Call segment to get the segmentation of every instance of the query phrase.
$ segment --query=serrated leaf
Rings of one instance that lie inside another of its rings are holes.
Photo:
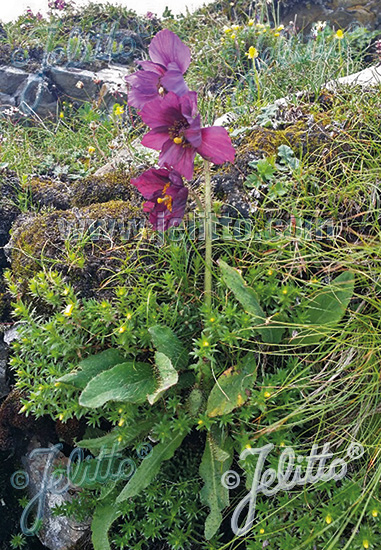
[[[235,369],[231,368],[224,372],[218,379],[209,396],[207,406],[207,413],[209,417],[214,417],[229,413],[235,409],[242,406],[248,399],[248,392],[253,389],[256,377],[256,363],[253,353],[248,353],[241,365]]]
[[[158,352],[162,353],[168,357],[171,361],[173,366],[176,370],[184,370],[187,368],[189,361],[189,354],[181,341],[169,327],[160,325],[156,325],[148,329],[154,346]]]
[[[175,432],[171,441],[165,441],[154,446],[152,451],[148,457],[143,460],[132,477],[117,498],[117,504],[127,499],[136,496],[147,487],[159,472],[163,462],[172,458],[176,450],[181,444],[186,435],[186,433]]]
[[[103,371],[110,369],[119,364],[125,362],[125,359],[118,350],[111,348],[98,354],[92,355],[80,362],[78,368],[74,371],[61,377],[56,381],[69,384],[81,390],[83,390],[90,380]]]
[[[173,368],[171,360],[167,356],[159,352],[155,352],[155,363],[158,370],[159,384],[157,389],[151,394],[147,396],[148,401],[152,406],[165,392],[165,391],[174,385],[178,383],[178,372]]]
[[[232,442],[219,427],[213,425],[211,430],[208,434],[206,442],[205,449],[200,466],[199,473],[205,483],[200,493],[202,502],[209,507],[210,511],[205,523],[205,537],[208,541],[216,534],[221,524],[223,518],[221,511],[229,505],[229,490],[223,486],[221,482],[222,475],[229,469],[232,461]]]
[[[119,508],[115,503],[115,498],[110,497],[107,501],[101,501],[96,507],[94,512],[91,526],[92,534],[92,541],[94,550],[111,550],[111,549],[108,537],[108,532],[112,525],[121,514],[122,513]]]
[[[343,317],[353,295],[355,278],[353,273],[348,271],[341,274],[337,277],[324,289],[318,292],[309,302],[304,304],[306,315],[305,325],[300,331],[298,335],[291,340],[292,344],[303,345],[313,345],[317,343],[324,337],[328,336],[330,331],[336,326]]]
[[[219,263],[223,279],[228,288],[232,291],[236,298],[250,315],[252,315],[257,326],[255,328],[265,343],[280,343],[285,329],[281,326],[277,325],[276,321],[272,320],[268,323],[265,313],[260,305],[257,293],[251,288],[247,286],[243,278],[238,271],[227,264],[223,261],[219,259]],[[262,328],[265,323],[266,327]]]
[[[115,366],[115,367],[96,376],[89,382],[79,397],[79,404],[84,407],[93,408],[101,407],[106,403],[110,401],[138,403],[144,402],[149,394],[154,393],[156,382],[152,366],[146,363],[140,363],[126,362]]]

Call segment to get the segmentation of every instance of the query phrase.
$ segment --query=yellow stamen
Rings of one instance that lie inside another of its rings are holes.
[[[174,141],[175,144],[181,144],[183,140],[183,138],[179,137],[175,137],[173,141]]]
[[[172,211],[172,201],[173,201],[172,197],[166,194],[167,189],[170,187],[171,183],[169,182],[164,186],[162,194],[163,195],[162,199],[161,197],[157,199],[158,204],[160,204],[164,203],[167,208],[171,213]]]

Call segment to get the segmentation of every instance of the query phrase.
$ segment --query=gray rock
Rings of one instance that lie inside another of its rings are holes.
[[[330,81],[323,86],[328,89],[333,91],[341,87],[346,86],[361,86],[365,88],[369,87],[378,86],[381,84],[381,64],[369,67],[359,72],[343,77]]]
[[[3,93],[0,92],[0,106],[4,106],[4,108],[15,106],[15,98],[10,95]]]
[[[49,76],[57,88],[60,95],[65,96],[71,100],[83,102],[96,98],[99,93],[99,85],[95,83],[96,73],[90,71],[78,69],[72,69],[61,67],[52,67],[49,72]]]
[[[81,540],[87,537],[89,530],[89,523],[80,523],[72,519],[62,516],[54,516],[52,512],[54,508],[72,500],[79,491],[63,479],[57,486],[57,476],[52,475],[56,468],[66,469],[69,459],[53,446],[49,444],[50,453],[47,449],[42,449],[38,440],[34,437],[29,446],[29,453],[22,461],[29,478],[28,490],[31,498],[42,493],[45,486],[46,498],[40,501],[43,505],[42,514],[42,526],[37,535],[43,545],[52,550],[73,550]],[[61,490],[63,494],[56,494]],[[55,484],[57,489],[53,490]]]
[[[36,114],[41,117],[48,117],[56,115],[57,111],[57,96],[49,89],[48,81],[44,78],[34,74],[35,75],[29,75],[26,81],[21,84],[15,93],[16,104],[23,113],[27,115],[32,115]]]
[[[20,69],[14,67],[4,66],[0,66],[0,93],[5,95],[12,96],[16,93],[16,91],[23,82],[25,82],[29,75],[28,73]]]

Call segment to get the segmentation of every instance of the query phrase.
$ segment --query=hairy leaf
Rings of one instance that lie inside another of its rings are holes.
[[[78,369],[58,379],[58,382],[63,382],[71,385],[79,389],[83,390],[90,380],[100,373],[109,369],[121,363],[125,362],[125,359],[118,350],[111,348],[98,354],[89,356],[79,363]]]
[[[223,486],[221,482],[222,475],[229,469],[232,461],[232,440],[226,436],[226,432],[221,428],[214,424],[207,437],[205,448],[200,467],[200,475],[204,481],[204,485],[201,491],[201,496],[202,502],[208,506],[210,511],[205,523],[205,537],[208,541],[215,535],[219,528],[223,518],[221,511],[229,505],[229,494],[228,489]]]
[[[155,357],[156,366],[158,370],[159,382],[158,388],[152,394],[148,395],[148,400],[151,405],[155,403],[165,392],[168,389],[174,385],[178,383],[178,375],[177,371],[173,368],[171,360],[167,356],[160,352],[156,352]]]
[[[155,390],[156,382],[153,369],[148,363],[140,363],[126,362],[115,366],[115,367],[96,376],[89,382],[79,397],[79,401],[80,405],[91,408],[96,408],[101,406],[110,401],[138,403],[144,402],[148,394],[151,394]]]
[[[135,473],[121,492],[117,499],[118,504],[129,498],[136,496],[147,487],[159,472],[163,462],[172,458],[176,450],[181,444],[186,435],[186,432],[175,432],[171,440],[160,443],[154,446],[153,450],[148,457],[144,459],[137,469]]]
[[[167,356],[171,360],[173,367],[177,370],[184,370],[188,365],[189,359],[187,350],[179,339],[171,329],[167,326],[155,325],[149,329],[154,347],[160,352]]]

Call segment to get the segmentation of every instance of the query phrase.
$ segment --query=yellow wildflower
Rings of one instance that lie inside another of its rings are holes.
[[[337,39],[341,39],[340,40],[344,38],[344,33],[340,28],[336,33],[336,35],[335,35]]]
[[[369,549],[370,545],[368,540],[366,539],[364,539],[363,542],[363,548],[368,549]]]
[[[248,22],[248,26],[250,26],[250,27],[254,25],[254,20],[252,19],[251,18]]]
[[[74,309],[74,305],[72,304],[68,304],[65,309],[63,313],[65,316],[70,317],[72,314]]]
[[[325,519],[325,520],[328,525],[332,523],[332,516],[329,514],[328,513]]]
[[[64,117],[64,113],[62,110],[59,115],[59,116],[62,120]]]
[[[121,105],[116,104],[114,108],[114,112],[115,116],[122,116],[124,112],[124,107]]]
[[[258,53],[257,49],[253,46],[251,46],[246,54],[249,59],[253,59],[257,58],[259,54]]]
[[[92,146],[89,146],[88,148],[88,152],[90,155],[94,154],[96,149]]]

